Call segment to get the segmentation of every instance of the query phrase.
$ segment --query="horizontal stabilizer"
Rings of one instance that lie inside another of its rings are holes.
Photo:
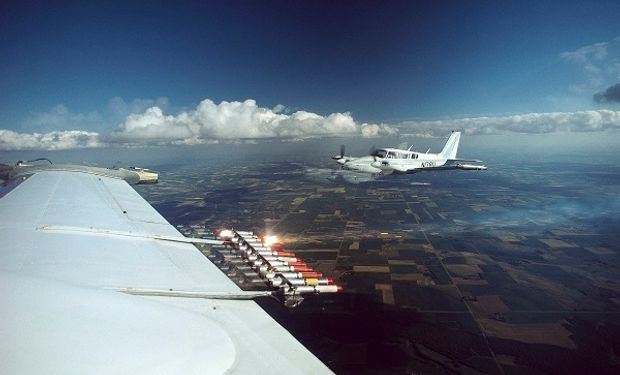
[[[448,159],[444,165],[446,167],[457,169],[472,170],[486,170],[487,168],[482,161],[478,160],[454,159]]]
[[[451,159],[450,159],[449,158],[444,165],[432,167],[416,168],[407,170],[403,173],[412,174],[421,171],[428,171],[451,170],[457,169],[464,170],[487,170],[487,168],[482,161],[478,160]]]

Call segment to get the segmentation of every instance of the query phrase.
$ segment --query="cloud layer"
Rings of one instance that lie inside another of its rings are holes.
[[[474,117],[425,121],[406,121],[394,125],[357,123],[349,113],[335,113],[325,116],[305,111],[299,111],[289,114],[284,114],[282,106],[272,109],[260,107],[252,100],[215,103],[207,98],[194,109],[174,115],[165,114],[163,109],[156,105],[148,108],[139,113],[130,113],[112,132],[102,133],[80,130],[73,130],[27,133],[19,133],[9,130],[0,130],[0,150],[46,149],[53,150],[76,148],[88,148],[125,145],[171,144],[188,145],[213,143],[222,141],[233,142],[270,138],[301,139],[312,137],[343,136],[378,137],[398,134],[423,137],[443,136],[452,130],[459,130],[469,135],[524,133],[536,134],[558,132],[593,132],[620,129],[620,112],[606,109],[570,112],[530,113],[517,115],[490,117]]]
[[[0,129],[0,150],[21,150],[32,149],[55,150],[83,148],[93,148],[106,146],[99,139],[99,133],[78,130],[60,131],[54,131],[46,133],[19,133],[9,130]]]
[[[284,106],[279,105],[272,109],[260,107],[252,100],[215,103],[208,99],[203,100],[195,109],[174,115],[163,113],[168,103],[167,98],[160,98],[155,101],[139,100],[127,103],[120,98],[114,98],[109,102],[108,111],[115,114],[126,114],[122,121],[112,132],[102,133],[77,130],[25,133],[19,133],[8,130],[0,130],[0,150],[45,149],[53,150],[73,148],[100,147],[111,145],[178,144],[191,145],[245,139],[322,137],[327,136],[350,136],[375,137],[396,134],[396,129],[385,124],[357,123],[349,113],[333,113],[327,116],[305,111],[299,111],[286,115]],[[38,116],[37,124],[51,124],[63,129],[62,118],[73,124],[77,121],[86,119],[70,112],[64,105],[58,105],[48,113]],[[101,117],[93,115],[93,122]]]
[[[53,107],[48,111],[40,113],[35,113],[28,116],[25,120],[25,127],[39,132],[46,131],[56,131],[69,130],[78,127],[85,127],[91,129],[98,127],[103,122],[103,117],[98,112],[94,111],[85,114],[71,112],[64,104],[60,104]]]
[[[427,121],[404,121],[398,127],[401,133],[422,137],[441,136],[452,130],[459,130],[471,135],[488,134],[499,134],[522,133],[537,134],[557,132],[593,132],[611,129],[620,129],[620,111],[602,110],[567,112],[533,113],[495,117],[476,117]]]

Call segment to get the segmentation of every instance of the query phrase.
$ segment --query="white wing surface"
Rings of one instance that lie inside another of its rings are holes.
[[[0,199],[0,374],[108,374],[307,373],[330,373],[326,367],[253,301],[130,295],[117,291],[126,288],[207,293],[240,292],[239,288],[191,244],[160,239],[183,236],[123,180],[99,175],[64,171],[40,171],[29,177]]]

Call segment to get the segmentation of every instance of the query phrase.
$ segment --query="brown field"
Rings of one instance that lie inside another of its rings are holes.
[[[615,252],[607,248],[599,247],[586,247],[585,249],[589,251],[594,254],[599,255],[613,255],[614,253]]]
[[[430,285],[434,285],[436,283],[432,279],[420,273],[412,273],[408,274],[391,274],[390,277],[392,281],[416,281],[418,285],[426,286]]]
[[[572,248],[577,247],[577,245],[566,242],[565,241],[551,238],[547,238],[549,239],[540,239],[541,243],[542,242],[551,248],[555,249],[562,248]]]
[[[416,265],[416,262],[413,260],[406,260],[390,259],[389,261],[388,259],[388,264],[393,265]]]
[[[353,269],[354,272],[362,272],[381,273],[389,273],[390,271],[389,266],[364,266],[360,265],[358,266],[354,266]]]
[[[384,305],[385,304],[394,305],[394,296],[392,286],[391,284],[375,284],[375,289],[381,291],[382,293],[382,297]]]
[[[550,323],[522,324],[509,324],[490,319],[480,319],[479,321],[487,335],[505,339],[514,340],[532,344],[545,344],[558,346],[572,349],[576,348],[575,344],[570,338],[571,333],[562,325],[565,321]]]
[[[497,312],[504,313],[509,312],[510,310],[507,305],[506,306],[499,296],[495,295],[482,295],[477,297],[477,301],[470,303],[475,310],[475,311],[481,315],[489,315]]]
[[[294,252],[297,253],[302,254],[306,252],[317,253],[338,253],[339,251],[340,250],[336,248],[332,249],[319,248],[321,249],[295,249]]]
[[[473,277],[477,277],[482,271],[477,265],[463,264],[449,264],[445,266],[450,272],[452,274],[458,277],[464,278],[468,276]]]
[[[458,277],[452,277],[452,280],[454,284],[461,285],[488,285],[488,281],[483,279],[469,279]]]

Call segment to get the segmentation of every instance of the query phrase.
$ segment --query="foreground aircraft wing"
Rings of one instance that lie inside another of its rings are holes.
[[[44,170],[16,178],[22,180],[0,199],[0,363],[0,374],[196,374],[233,373],[330,373],[326,367],[252,300],[235,299],[233,295],[244,293],[192,244],[176,241],[183,236],[121,178],[78,171]],[[206,296],[220,295],[225,299],[184,297],[185,293]]]

